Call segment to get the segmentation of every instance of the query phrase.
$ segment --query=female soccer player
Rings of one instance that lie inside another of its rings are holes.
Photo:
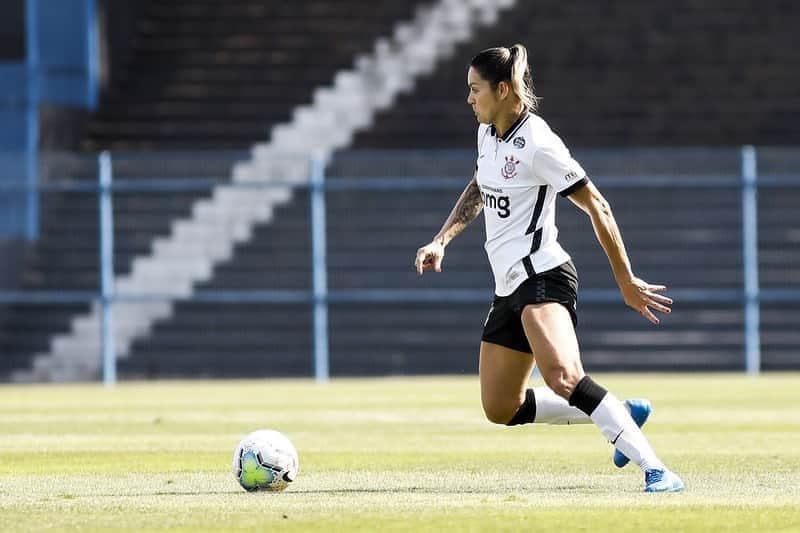
[[[683,482],[660,461],[639,427],[651,410],[646,402],[622,402],[584,373],[575,332],[578,277],[571,259],[558,243],[555,222],[555,198],[557,193],[570,199],[590,217],[596,235],[607,256],[625,303],[656,325],[660,321],[653,311],[669,313],[672,299],[658,293],[666,287],[645,282],[634,275],[610,206],[559,138],[535,112],[537,99],[533,92],[526,48],[518,43],[510,48],[498,47],[482,51],[472,59],[468,73],[468,104],[472,107],[478,122],[476,171],[443,226],[430,243],[417,250],[415,266],[419,275],[429,268],[440,273],[446,245],[484,210],[486,233],[486,249],[495,280],[495,296],[481,337],[479,369],[482,403],[487,418],[493,423],[515,425],[535,422],[566,423],[593,422],[617,449],[614,462],[620,467],[632,459],[645,474],[645,492],[673,492],[683,490]],[[534,356],[547,387],[532,389],[526,387],[534,365]]]

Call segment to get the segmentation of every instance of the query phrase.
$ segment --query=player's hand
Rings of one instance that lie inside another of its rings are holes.
[[[653,310],[668,314],[671,312],[672,299],[657,292],[666,290],[666,286],[650,284],[636,277],[634,277],[626,282],[619,285],[626,304],[637,311],[654,324],[658,325],[660,322],[659,318],[653,313]]]
[[[422,275],[425,270],[433,269],[437,272],[441,272],[441,264],[445,254],[443,244],[437,240],[435,240],[430,243],[418,249],[415,262],[415,268],[419,276]]]

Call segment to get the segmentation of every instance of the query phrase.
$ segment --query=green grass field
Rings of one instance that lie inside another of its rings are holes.
[[[800,375],[781,374],[752,379],[738,375],[594,375],[620,397],[647,396],[656,409],[645,431],[663,459],[683,477],[688,489],[682,494],[643,494],[643,479],[635,465],[618,471],[611,463],[612,449],[593,426],[495,426],[483,420],[476,377],[335,380],[324,386],[300,380],[126,383],[110,390],[98,385],[0,386],[0,530],[238,530],[355,531],[800,531]],[[284,493],[245,493],[231,474],[231,455],[242,435],[264,426],[281,430],[292,439],[300,454],[301,471],[297,481]]]

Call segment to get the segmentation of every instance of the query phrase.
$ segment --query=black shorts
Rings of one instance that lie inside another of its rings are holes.
[[[484,325],[482,340],[522,352],[533,353],[522,326],[521,313],[526,305],[547,302],[558,302],[565,306],[571,315],[573,326],[577,326],[577,301],[578,277],[573,261],[569,261],[550,270],[534,275],[521,284],[512,294],[503,297],[495,296]]]

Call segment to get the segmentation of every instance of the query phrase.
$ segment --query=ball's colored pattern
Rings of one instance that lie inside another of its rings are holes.
[[[241,440],[234,453],[233,460],[233,469],[236,479],[246,491],[280,491],[285,489],[296,477],[299,467],[299,463],[296,450],[288,438],[279,432],[272,430],[258,430],[248,435]]]
[[[241,461],[241,472],[239,476],[240,483],[247,491],[257,490],[262,487],[267,487],[273,482],[275,477],[271,470],[264,467],[259,461],[256,454],[252,451],[248,451],[242,454]]]

